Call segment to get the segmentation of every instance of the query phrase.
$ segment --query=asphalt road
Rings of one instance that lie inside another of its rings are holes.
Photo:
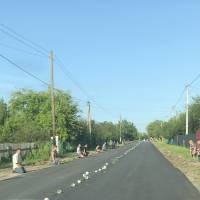
[[[161,200],[200,200],[200,194],[192,185],[183,174],[172,166],[151,143],[144,142],[140,144],[133,143],[117,150],[110,150],[97,156],[71,162],[65,165],[54,167],[25,175],[25,176],[0,182],[0,200],[9,199],[21,200],[30,199],[41,200],[47,197],[51,200],[73,200],[77,199],[86,200],[103,200]],[[90,171],[90,179],[83,182],[74,187],[70,187],[71,183],[76,183],[85,171]],[[106,170],[96,173],[93,172],[106,164],[107,161],[109,164]],[[59,189],[63,190],[61,194],[55,193]],[[126,151],[132,149],[132,151],[128,152]]]

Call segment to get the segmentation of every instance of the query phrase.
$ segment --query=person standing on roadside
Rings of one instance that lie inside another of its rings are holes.
[[[81,145],[80,143],[77,147],[77,154],[79,158],[84,158],[84,156],[81,149]]]
[[[102,151],[106,151],[106,147],[107,145],[105,141],[102,146]]]
[[[189,140],[189,143],[190,153],[192,157],[195,157],[196,149],[196,147],[193,141],[191,140]]]
[[[59,163],[58,156],[57,147],[54,143],[52,146],[51,155],[51,160],[54,165],[58,165]]]
[[[86,145],[88,144],[84,145],[83,150],[83,154],[86,158],[89,154],[88,149],[88,145]]]
[[[23,165],[22,165],[21,150],[22,149],[18,148],[12,158],[13,166],[13,171],[14,173],[18,173],[21,174],[26,173],[26,171]]]
[[[197,156],[199,163],[200,161],[200,139],[199,141],[198,139],[196,148],[197,152]]]

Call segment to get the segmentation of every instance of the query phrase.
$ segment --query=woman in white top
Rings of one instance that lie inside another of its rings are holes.
[[[79,158],[83,158],[84,156],[82,153],[81,149],[81,145],[80,143],[77,147],[77,153]]]

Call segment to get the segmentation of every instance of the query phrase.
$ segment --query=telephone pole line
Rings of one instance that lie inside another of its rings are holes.
[[[186,89],[185,87],[186,93],[186,135],[190,134],[189,133],[189,85],[186,85]]]
[[[50,80],[51,84],[50,82],[51,98],[51,106],[52,112],[51,110],[52,114],[52,133],[55,140],[55,98],[54,94],[55,96],[54,91],[54,62],[53,51],[51,51],[50,54],[50,69],[51,67],[50,72]]]
[[[88,127],[90,138],[90,144],[91,142],[91,138],[92,140],[91,135],[92,131],[91,122],[91,104],[88,100],[87,104],[88,106]]]
[[[120,130],[120,144],[122,141],[122,116],[120,114],[120,128],[119,126]]]

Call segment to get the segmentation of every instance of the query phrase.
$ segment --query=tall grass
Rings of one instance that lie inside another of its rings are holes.
[[[25,157],[24,162],[26,165],[33,165],[37,163],[42,161],[46,161],[50,159],[50,153],[51,145],[49,144],[40,144],[38,148],[34,150],[31,151],[33,152],[29,152]]]
[[[157,146],[162,149],[167,150],[173,153],[178,156],[182,156],[185,158],[183,159],[189,160],[193,160],[190,154],[190,153],[189,149],[181,146],[179,146],[163,143],[165,142],[156,142],[156,146]]]

